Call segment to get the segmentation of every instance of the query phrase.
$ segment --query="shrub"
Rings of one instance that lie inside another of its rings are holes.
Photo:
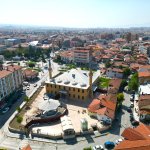
[[[19,106],[15,109],[19,112],[21,111],[21,108]]]
[[[82,150],[92,150],[92,148],[91,147],[87,147]]]
[[[17,122],[20,123],[23,121],[23,117],[21,116],[17,116]]]

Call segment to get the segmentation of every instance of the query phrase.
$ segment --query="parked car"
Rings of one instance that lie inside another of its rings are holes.
[[[130,107],[133,108],[134,107],[134,103],[132,101]]]
[[[105,147],[105,148],[109,149],[113,149],[115,146],[114,142],[108,141],[104,143]]]
[[[129,108],[126,110],[130,113],[132,113],[132,109],[130,108]]]
[[[26,90],[29,90],[30,88],[31,87],[27,86]]]
[[[93,150],[104,150],[104,147],[101,145],[97,145],[93,147]]]
[[[115,143],[118,145],[119,143],[123,141],[123,139],[118,139],[118,141],[117,139]]]
[[[4,114],[9,111],[9,109],[11,108],[7,107],[3,109],[2,112]]]
[[[138,126],[139,124],[139,122],[135,120],[130,123],[134,126]]]
[[[38,84],[34,84],[34,87],[38,86],[36,85]]]

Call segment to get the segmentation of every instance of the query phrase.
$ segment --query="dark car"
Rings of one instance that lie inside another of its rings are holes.
[[[126,110],[130,113],[132,113],[132,109],[130,108],[129,108]]]
[[[105,148],[109,149],[113,149],[115,146],[115,144],[113,142],[109,141],[108,141],[104,143],[105,147]]]
[[[130,123],[134,126],[138,126],[139,124],[139,122],[135,120]]]

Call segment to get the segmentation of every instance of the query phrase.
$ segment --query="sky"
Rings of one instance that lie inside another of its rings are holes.
[[[133,27],[150,26],[150,0],[0,0],[0,24],[8,24],[31,25],[45,26],[58,27],[66,27],[89,28],[96,28],[100,27],[113,28],[121,27],[125,28],[126,27]]]

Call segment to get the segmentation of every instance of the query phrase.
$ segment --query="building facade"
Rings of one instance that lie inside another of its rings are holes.
[[[91,89],[90,83],[91,79],[90,81],[89,71],[85,71],[78,69],[71,69],[71,70],[60,75],[55,78],[53,78],[46,82],[46,92],[55,96],[59,95],[57,96],[64,99],[66,99],[64,98],[70,99],[77,100],[75,99],[81,100],[85,100],[89,99],[90,95],[90,87]],[[95,72],[92,76],[92,89],[94,90],[98,81],[100,73],[99,71],[97,72]]]
[[[0,104],[1,104],[3,100],[13,92],[21,87],[23,81],[23,77],[22,70],[20,66],[12,65],[8,66],[7,66],[3,68],[1,68],[0,73]]]
[[[73,50],[73,61],[78,64],[88,64],[90,61],[90,50],[88,49],[82,49],[78,48],[78,49]]]

